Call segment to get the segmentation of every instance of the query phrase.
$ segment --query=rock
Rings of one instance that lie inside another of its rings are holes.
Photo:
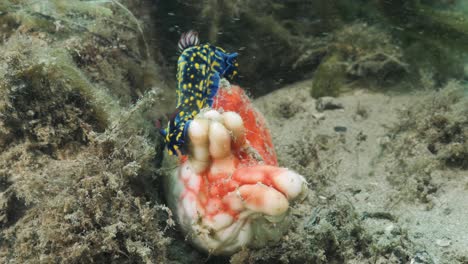
[[[335,132],[339,132],[343,133],[347,131],[347,128],[343,126],[335,126],[334,129]]]
[[[322,112],[326,110],[331,110],[342,109],[344,108],[342,104],[343,103],[337,102],[336,98],[330,97],[320,97],[317,101],[316,106],[316,110],[320,112]]]
[[[321,113],[315,113],[311,115],[313,116],[312,117],[315,119],[320,120],[324,120],[325,118],[325,114]]]
[[[411,259],[410,264],[434,264],[434,262],[431,256],[425,251],[419,251],[421,252],[416,252],[415,256]]]
[[[438,246],[441,247],[447,247],[451,245],[451,240],[446,238],[441,238],[443,239],[436,239],[436,241],[435,241]]]

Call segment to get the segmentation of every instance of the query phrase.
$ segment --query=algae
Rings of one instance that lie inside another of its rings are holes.
[[[462,77],[466,46],[467,26],[462,12],[458,11],[454,3],[439,4],[435,1],[371,1],[363,0],[351,3],[347,1],[262,1],[242,1],[162,1],[156,13],[160,27],[157,34],[161,36],[159,44],[163,56],[173,69],[177,59],[176,44],[180,33],[192,29],[198,30],[202,40],[240,53],[240,75],[239,80],[244,86],[249,87],[254,96],[259,96],[289,83],[310,78],[314,74],[320,75],[322,71],[320,65],[338,53],[343,57],[335,67],[344,67],[350,83],[358,80],[368,86],[376,85],[385,88],[401,83],[409,82],[405,89],[419,87],[420,71],[432,71],[438,86],[444,85],[449,79]],[[440,8],[451,4],[452,8]]]
[[[337,96],[353,87],[387,87],[396,83],[400,83],[404,80],[408,66],[404,61],[403,53],[392,37],[382,29],[362,23],[347,25],[341,29],[336,31],[333,37],[333,43],[329,45],[327,55],[322,61],[314,73],[314,80],[311,89],[311,93],[312,97],[316,98],[324,96]]]
[[[339,55],[331,55],[323,61],[318,68],[315,73],[315,77],[311,89],[311,96],[315,98],[326,96],[338,96],[343,89],[344,82],[345,76],[343,65],[339,65],[341,60]]]
[[[468,169],[468,136],[468,98],[465,94],[468,88],[456,81],[452,81],[439,91],[433,91],[430,86],[425,98],[420,102],[400,111],[400,122],[393,126],[389,135],[391,144],[384,144],[384,152],[391,156],[391,161],[388,166],[389,171],[394,171],[387,178],[399,191],[399,201],[416,199],[424,203],[430,203],[432,199],[439,189],[439,184],[435,179],[440,178],[443,171]]]
[[[463,76],[463,66],[465,58],[466,46],[465,44],[468,39],[468,24],[463,16],[466,16],[455,7],[456,1],[441,3],[437,1],[426,1],[414,0],[408,1],[392,0],[390,1],[376,1],[376,11],[381,12],[383,20],[393,26],[393,34],[401,40],[402,46],[405,50],[405,56],[411,64],[411,71],[415,77],[421,69],[433,71],[436,74],[435,79],[439,86],[442,86],[448,81],[453,78],[459,78]],[[449,9],[440,6],[454,6]]]
[[[326,51],[326,41],[321,34],[326,30],[314,24],[316,20],[315,15],[320,14],[314,5],[314,1],[285,3],[281,1],[243,1],[162,1],[155,15],[158,19],[160,40],[159,44],[163,55],[170,64],[170,68],[174,69],[177,59],[177,43],[180,33],[193,29],[199,31],[201,41],[220,46],[229,51],[235,51],[239,53],[240,76],[237,81],[241,82],[243,87],[248,87],[254,96],[264,94],[283,85],[303,78],[311,72],[318,64]],[[294,20],[292,14],[298,16],[301,20]],[[306,4],[308,8],[303,8],[302,4]],[[330,21],[329,26],[335,25]]]
[[[5,8],[0,17],[3,23],[2,34],[4,41],[0,47],[0,149],[0,263],[85,263],[89,262],[144,263],[167,262],[167,247],[171,240],[165,231],[172,226],[171,213],[163,204],[159,196],[157,161],[162,151],[160,139],[150,122],[155,102],[163,102],[166,98],[156,65],[141,42],[141,32],[119,5],[106,1],[16,1],[15,3],[1,2]]]
[[[371,220],[364,219],[343,197],[332,197],[325,202],[309,201],[310,205],[295,208],[293,212],[295,225],[278,245],[257,250],[244,250],[232,256],[230,263],[404,263],[409,261],[415,249],[408,239],[404,229],[396,226],[387,237],[381,235],[385,232],[382,228],[371,229],[366,222]]]

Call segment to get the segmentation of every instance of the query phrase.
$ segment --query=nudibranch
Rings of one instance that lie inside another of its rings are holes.
[[[290,203],[305,196],[308,190],[304,177],[288,169],[279,167],[269,130],[263,117],[254,107],[245,92],[239,87],[217,79],[227,73],[220,70],[235,70],[226,64],[213,64],[213,59],[197,58],[202,52],[193,56],[192,52],[184,53],[179,69],[187,69],[178,73],[184,75],[179,84],[193,83],[191,88],[199,88],[191,91],[181,88],[179,98],[184,100],[191,96],[199,100],[199,104],[184,106],[185,101],[178,102],[184,112],[189,109],[195,112],[188,115],[182,114],[175,124],[184,124],[181,131],[187,146],[184,153],[179,152],[177,165],[173,172],[165,177],[165,192],[169,208],[174,212],[177,221],[189,241],[198,248],[214,255],[227,255],[235,253],[245,247],[260,247],[279,240],[289,227],[289,213]],[[219,49],[208,45],[199,47],[207,50],[207,55],[220,50],[224,56],[224,62],[229,61],[229,55]],[[210,78],[194,75],[202,73],[200,65],[202,59],[205,64],[205,75],[208,68],[212,71]],[[203,82],[204,88],[192,86]],[[214,81],[219,82],[217,87],[210,87]],[[189,82],[197,77],[199,82]],[[200,50],[195,47],[191,51]]]
[[[192,31],[183,34],[178,44],[180,54],[177,65],[177,102],[175,116],[173,116],[163,133],[168,151],[170,155],[176,155],[185,153],[186,149],[185,141],[187,136],[187,129],[191,121],[199,113],[201,109],[211,107],[213,103],[213,98],[217,92],[221,78],[226,78],[231,81],[237,73],[237,63],[236,61],[237,53],[227,53],[221,48],[208,44],[198,45],[199,42],[197,33]]]

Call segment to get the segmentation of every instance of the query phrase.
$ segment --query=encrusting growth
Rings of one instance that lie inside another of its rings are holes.
[[[302,176],[288,169],[279,167],[268,129],[262,116],[254,108],[242,89],[236,86],[220,88],[214,99],[213,107],[202,111],[192,120],[188,129],[189,146],[187,155],[179,155],[179,167],[167,178],[166,195],[170,207],[176,215],[179,224],[192,243],[200,249],[216,255],[225,255],[235,253],[243,247],[261,247],[270,242],[279,240],[289,226],[288,215],[290,202],[304,196],[307,190],[306,181]]]
[[[279,240],[288,227],[287,216],[290,202],[304,196],[307,186],[304,177],[288,169],[279,167],[269,131],[262,115],[255,110],[246,94],[240,87],[231,85],[221,77],[225,76],[231,79],[236,73],[237,65],[235,61],[236,53],[228,54],[221,49],[207,44],[198,46],[197,34],[192,31],[182,35],[179,46],[183,50],[178,63],[178,90],[177,115],[163,132],[166,136],[166,141],[169,154],[178,154],[179,164],[172,174],[166,177],[166,196],[170,207],[176,215],[179,224],[192,243],[199,248],[212,254],[232,254],[247,246],[254,247],[265,246],[268,242]]]

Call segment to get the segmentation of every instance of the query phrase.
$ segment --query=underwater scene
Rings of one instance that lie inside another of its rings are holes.
[[[468,0],[45,0],[0,0],[0,264],[40,263],[167,263],[171,264],[216,263],[353,263],[468,264]]]

